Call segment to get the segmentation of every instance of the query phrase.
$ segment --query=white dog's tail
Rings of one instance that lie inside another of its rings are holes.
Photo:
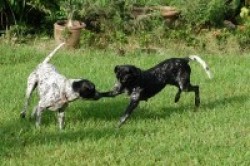
[[[48,55],[43,62],[44,63],[48,63],[53,56],[65,43],[66,42],[64,42],[60,44]]]
[[[212,74],[206,62],[199,57],[200,56],[194,55],[190,55],[188,58],[193,61],[195,61],[199,63],[203,68],[210,79],[212,78]]]

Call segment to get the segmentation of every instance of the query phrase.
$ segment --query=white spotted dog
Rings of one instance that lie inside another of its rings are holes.
[[[47,109],[58,112],[58,116],[59,128],[63,129],[65,124],[64,119],[64,111],[68,104],[68,103],[73,101],[79,98],[92,99],[96,100],[99,99],[99,93],[95,89],[95,85],[91,81],[84,79],[68,79],[64,76],[58,73],[57,69],[53,65],[48,63],[53,56],[65,43],[63,43],[58,46],[47,56],[43,62],[39,64],[35,70],[29,75],[27,83],[26,96],[25,100],[24,107],[20,115],[21,117],[25,118],[27,108],[29,103],[29,100],[34,89],[37,88],[40,99],[38,103],[34,108],[31,117],[35,117],[36,121],[36,126],[39,127],[41,122],[41,115],[43,111]]]

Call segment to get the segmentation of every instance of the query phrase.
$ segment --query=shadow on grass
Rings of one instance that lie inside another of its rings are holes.
[[[219,99],[218,100],[214,99],[209,100],[211,101],[206,102],[201,106],[202,108],[207,110],[223,107],[236,103],[241,104],[243,104],[247,102],[248,99],[249,101],[249,94],[241,94],[243,95],[231,96],[224,96],[223,98],[223,96]]]
[[[123,96],[116,99],[110,99],[103,101],[79,101],[74,105],[68,107],[66,111],[66,124],[68,121],[75,122],[82,122],[87,121],[90,119],[96,121],[102,120],[105,121],[118,121],[120,117],[124,114],[126,108],[129,102],[129,99]],[[148,107],[144,107],[140,106],[135,109],[130,118],[136,117],[138,119],[147,119],[162,118],[166,118],[170,117],[174,113],[181,114],[186,111],[197,111],[195,108],[194,103],[192,102],[188,104],[182,104],[180,100],[180,103],[175,104],[171,103],[166,103],[167,106],[160,108],[159,107],[159,111],[154,109],[155,105],[149,105]],[[240,103],[242,104],[246,102],[248,95],[237,95],[239,96],[222,97],[219,99],[209,99],[209,101],[202,101],[200,108],[198,110],[203,111],[201,110],[207,111],[222,107],[224,107],[234,103]],[[44,126],[49,125],[52,123],[58,123],[54,112],[47,111],[43,114],[42,125]],[[32,123],[34,126],[34,122],[29,122]],[[148,102],[150,103],[150,99]]]
[[[7,160],[14,157],[25,157],[25,150],[26,148],[43,146],[44,145],[52,146],[53,147],[58,145],[59,147],[63,143],[81,141],[83,141],[87,139],[94,142],[102,138],[117,137],[122,137],[129,134],[129,130],[123,130],[122,132],[118,132],[116,128],[84,128],[77,130],[72,130],[58,131],[60,130],[52,131],[47,131],[44,126],[39,130],[34,128],[34,124],[30,125],[25,122],[16,122],[15,124],[2,126],[0,134],[1,138],[0,155],[0,162],[2,158],[3,159]],[[24,127],[14,125],[27,125]]]
[[[66,129],[66,130],[61,132],[57,131],[46,130],[46,123],[56,123],[51,121],[51,119],[46,118],[40,130],[35,129],[33,120],[32,122],[26,120],[17,120],[17,121],[5,124],[1,124],[0,129],[1,144],[0,149],[0,158],[9,158],[14,156],[18,156],[22,155],[22,151],[27,147],[40,145],[44,145],[49,143],[53,145],[59,145],[62,143],[68,142],[83,141],[86,139],[95,141],[104,138],[121,138],[134,135],[134,129],[137,132],[146,132],[142,130],[137,130],[132,127],[125,127],[117,131],[116,124],[112,126],[99,126],[87,128],[84,127],[80,128],[73,128],[73,130]],[[124,111],[127,105],[128,100],[123,100],[119,99],[117,100],[108,100],[104,102],[97,102],[94,104],[91,102],[85,104],[88,106],[85,106],[80,103],[71,111],[71,117],[66,120],[69,121],[73,121],[77,120],[82,121],[87,121],[87,119],[93,119],[96,121],[100,120],[109,121],[118,121],[120,116]],[[169,117],[173,113],[182,113],[186,110],[190,110],[193,108],[191,104],[187,105],[179,104],[180,105],[165,107],[158,111],[160,112],[151,111],[147,109],[143,108],[138,108],[135,112],[131,117],[130,120],[134,119],[135,120],[145,119],[164,118]],[[201,109],[207,110],[211,109],[218,108],[235,103],[245,104],[243,103],[247,101],[247,95],[239,95],[241,96],[236,96],[221,98],[218,100],[211,100],[201,105]],[[144,129],[148,132],[149,129]],[[82,111],[78,110],[85,109]]]
[[[118,121],[120,116],[122,116],[129,102],[129,99],[111,99],[104,102],[100,102],[97,104],[90,103],[86,108],[83,103],[79,105],[75,108],[73,118],[77,118],[75,120],[98,119],[110,121],[116,119]],[[186,111],[197,111],[195,108],[194,102],[187,104],[181,104],[181,100],[178,104],[168,103],[165,104],[170,106],[161,107],[159,111],[149,110],[155,106],[152,105],[147,108],[141,107],[137,107],[131,116],[131,118],[134,116],[138,116],[139,119],[149,119],[153,117],[162,118],[170,117],[174,113],[178,113],[180,114]],[[205,111],[227,106],[231,104],[236,103],[244,104],[247,100],[249,96],[246,94],[241,95],[225,97],[221,97],[218,99],[209,99],[209,101],[202,100],[199,110],[205,110]],[[82,109],[84,111],[78,111]],[[148,102],[150,103],[150,99]],[[184,101],[184,95],[183,98]]]

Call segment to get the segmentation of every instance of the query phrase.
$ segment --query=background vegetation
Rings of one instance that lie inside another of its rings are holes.
[[[153,45],[163,45],[161,41],[175,40],[182,41],[189,45],[201,48],[206,48],[206,42],[196,37],[205,34],[206,36],[208,30],[213,33],[222,48],[228,37],[233,37],[242,49],[248,49],[250,41],[249,36],[249,11],[248,7],[249,3],[247,0],[213,0],[208,2],[204,0],[187,1],[183,0],[139,0],[135,1],[129,0],[126,1],[122,0],[101,0],[95,1],[87,0],[83,1],[79,0],[61,0],[57,1],[53,0],[4,0],[0,2],[0,29],[5,38],[11,39],[15,41],[23,41],[26,39],[30,40],[31,35],[53,36],[53,25],[55,21],[62,19],[66,19],[69,13],[74,10],[74,18],[84,21],[87,26],[82,38],[87,46],[91,46],[99,48],[107,48],[111,44],[113,48],[115,43],[118,50],[121,46],[129,43],[131,37],[137,38],[141,46],[146,47]],[[178,19],[171,24],[165,21],[159,14],[155,13],[153,17],[143,17],[143,19],[136,19],[133,14],[133,7],[137,6],[173,6],[181,12]],[[241,10],[244,6],[247,10],[245,17],[240,17]]]

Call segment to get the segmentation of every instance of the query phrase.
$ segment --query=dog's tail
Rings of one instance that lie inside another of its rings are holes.
[[[210,79],[212,79],[212,74],[206,62],[198,56],[196,55],[190,55],[188,58],[193,61],[195,61],[199,63],[203,68]]]
[[[44,63],[48,63],[53,56],[65,43],[66,42],[64,42],[60,44],[48,55],[43,62]]]

